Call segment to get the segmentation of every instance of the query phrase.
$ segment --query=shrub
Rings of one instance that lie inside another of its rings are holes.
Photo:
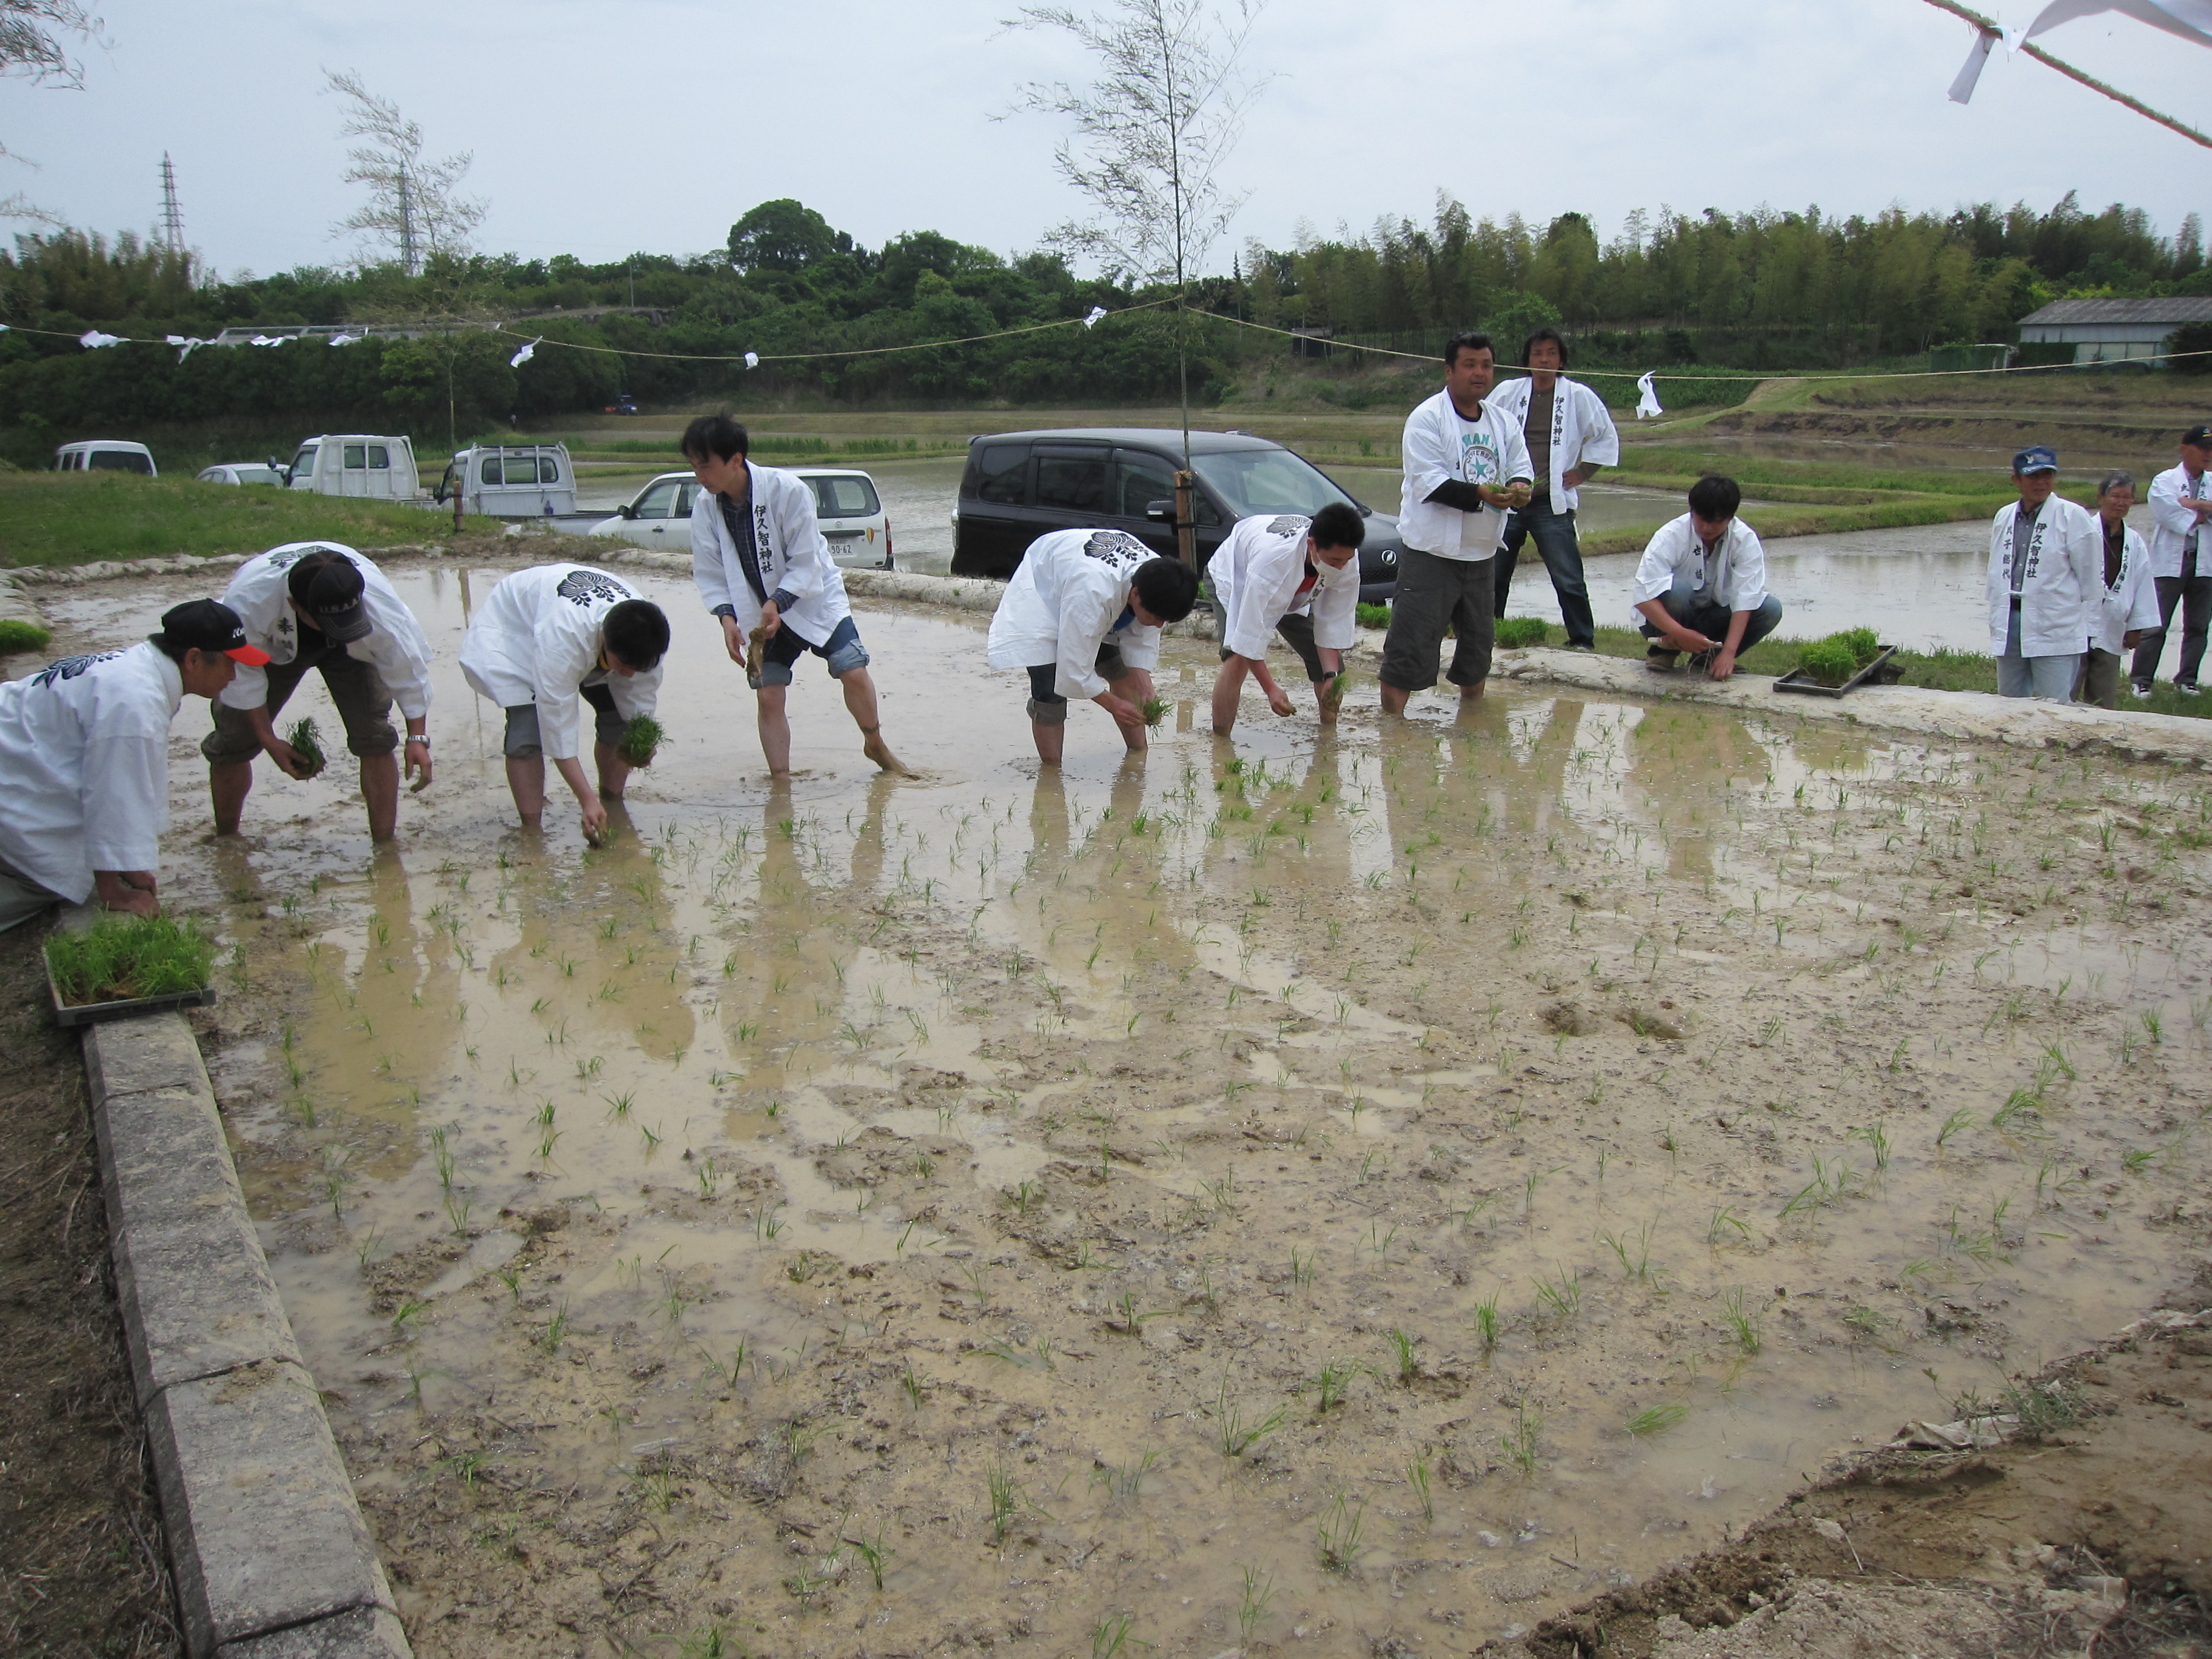
[[[51,642],[52,635],[46,629],[21,619],[0,619],[0,655],[41,651]]]
[[[1800,667],[1820,683],[1831,686],[1842,684],[1857,672],[1858,659],[1850,645],[1839,636],[1804,643],[1800,651]]]
[[[200,989],[207,984],[217,947],[194,921],[111,914],[97,919],[88,931],[57,933],[46,944],[47,961],[64,1001],[75,1004],[162,995]]]
[[[648,768],[665,738],[665,729],[652,716],[640,715],[632,718],[626,724],[618,747],[622,757],[633,767]]]
[[[1514,649],[1544,643],[1548,636],[1548,624],[1541,618],[1524,617],[1501,618],[1496,624],[1495,642],[1499,648]]]

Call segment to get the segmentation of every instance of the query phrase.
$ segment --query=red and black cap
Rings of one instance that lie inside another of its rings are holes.
[[[204,599],[186,602],[170,610],[162,617],[162,638],[178,649],[191,648],[224,654],[246,665],[265,666],[271,659],[267,653],[250,644],[239,615],[219,601]]]

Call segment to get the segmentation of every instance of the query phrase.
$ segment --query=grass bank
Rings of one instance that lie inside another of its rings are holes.
[[[66,566],[102,560],[255,552],[289,541],[326,539],[363,547],[421,541],[452,534],[451,514],[271,489],[204,484],[191,479],[152,478],[121,474],[0,473],[0,567]],[[498,520],[472,516],[464,521],[471,533],[497,533]]]

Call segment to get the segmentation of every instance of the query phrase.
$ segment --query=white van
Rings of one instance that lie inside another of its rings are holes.
[[[85,441],[63,445],[56,450],[55,470],[68,471],[109,471],[130,472],[147,476],[159,476],[151,452],[143,444],[122,441]]]
[[[463,495],[465,511],[501,518],[565,517],[575,513],[575,487],[572,464],[564,443],[544,445],[476,446],[457,452],[433,495],[437,503],[449,502],[457,489]]]
[[[406,501],[419,495],[419,480],[410,441],[406,435],[353,434],[325,434],[302,441],[286,475],[289,489],[332,495]]]

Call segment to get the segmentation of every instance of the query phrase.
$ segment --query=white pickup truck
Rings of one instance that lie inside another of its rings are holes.
[[[283,471],[289,489],[337,496],[409,501],[420,495],[419,477],[410,439],[405,435],[350,434],[319,435],[302,441],[289,469],[270,457],[270,467]]]
[[[575,514],[575,484],[572,462],[563,443],[543,445],[474,446],[456,453],[433,495],[437,503],[447,503],[458,490],[465,511],[500,518],[564,518]]]

